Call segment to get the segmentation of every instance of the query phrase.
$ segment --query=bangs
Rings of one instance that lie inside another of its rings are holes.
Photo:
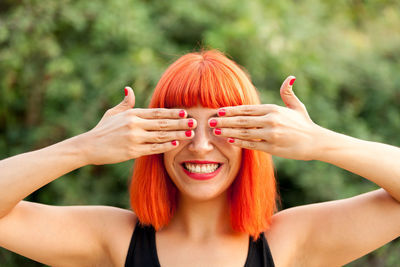
[[[243,70],[235,63],[227,58],[220,51],[209,51],[200,53],[192,53],[181,57],[166,70],[156,87],[149,108],[166,108],[202,106],[206,108],[217,108],[227,106],[231,106],[255,104],[259,104],[259,99],[256,90]]]

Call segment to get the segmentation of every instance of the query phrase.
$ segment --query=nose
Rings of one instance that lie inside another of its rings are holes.
[[[211,131],[212,131],[210,127],[207,125],[207,121],[204,123],[198,123],[198,125],[194,131],[195,134],[190,143],[188,147],[189,151],[193,152],[197,154],[205,154],[213,150],[214,147],[211,140],[213,136]]]

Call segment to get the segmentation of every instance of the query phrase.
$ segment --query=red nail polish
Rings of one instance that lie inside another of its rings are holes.
[[[230,143],[234,143],[235,142],[234,138],[230,138],[229,136],[228,141]]]
[[[182,118],[186,117],[185,116],[185,111],[184,110],[180,110],[179,112],[179,116]]]
[[[171,142],[173,146],[176,146],[177,144],[178,143],[174,140]]]
[[[226,110],[225,109],[221,109],[218,111],[218,115],[220,116],[224,116],[226,114]]]
[[[217,124],[217,120],[216,119],[212,119],[209,121],[209,124],[211,127],[215,127]]]
[[[291,87],[294,83],[296,79],[297,78],[293,78],[289,83],[289,84]]]
[[[124,88],[125,94],[126,97],[128,94],[128,89],[126,88]]]
[[[216,135],[220,135],[221,133],[221,129],[217,128],[216,127],[215,132]]]
[[[190,130],[189,130],[185,132],[185,134],[188,138],[189,137],[192,135],[192,131]]]
[[[188,124],[188,125],[190,128],[193,127],[194,121],[193,123],[193,119],[189,119]]]

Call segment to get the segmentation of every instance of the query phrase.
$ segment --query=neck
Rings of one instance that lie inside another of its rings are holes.
[[[179,196],[178,206],[176,211],[167,228],[178,231],[193,239],[207,239],[219,235],[231,234],[234,232],[231,227],[229,209],[227,197],[227,193],[226,192],[215,198],[204,201],[196,200],[183,195]]]

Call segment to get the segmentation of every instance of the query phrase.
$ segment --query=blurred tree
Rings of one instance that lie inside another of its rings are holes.
[[[397,73],[400,66],[400,21],[398,1],[348,1],[342,0],[264,1],[212,0],[191,1],[117,0],[111,1],[51,0],[1,0],[0,5],[0,154],[2,158],[43,147],[91,129],[99,120],[105,111],[122,100],[124,85],[134,87],[138,108],[147,106],[152,90],[166,67],[180,55],[203,47],[220,49],[247,69],[259,91],[263,102],[283,105],[278,92],[282,81],[289,73],[296,76],[295,92],[306,105],[313,120],[321,126],[359,138],[387,143],[399,146],[400,116],[400,77]],[[132,169],[132,160],[124,163],[105,166],[88,166],[75,171],[53,182],[29,196],[28,200],[55,205],[79,205],[102,204],[129,208],[127,186]],[[372,183],[336,167],[320,162],[301,162],[274,157],[284,208],[303,204],[348,197],[376,188]],[[398,253],[399,242],[393,242],[347,266],[395,266],[400,260]],[[22,257],[0,249],[0,266],[42,266]]]

